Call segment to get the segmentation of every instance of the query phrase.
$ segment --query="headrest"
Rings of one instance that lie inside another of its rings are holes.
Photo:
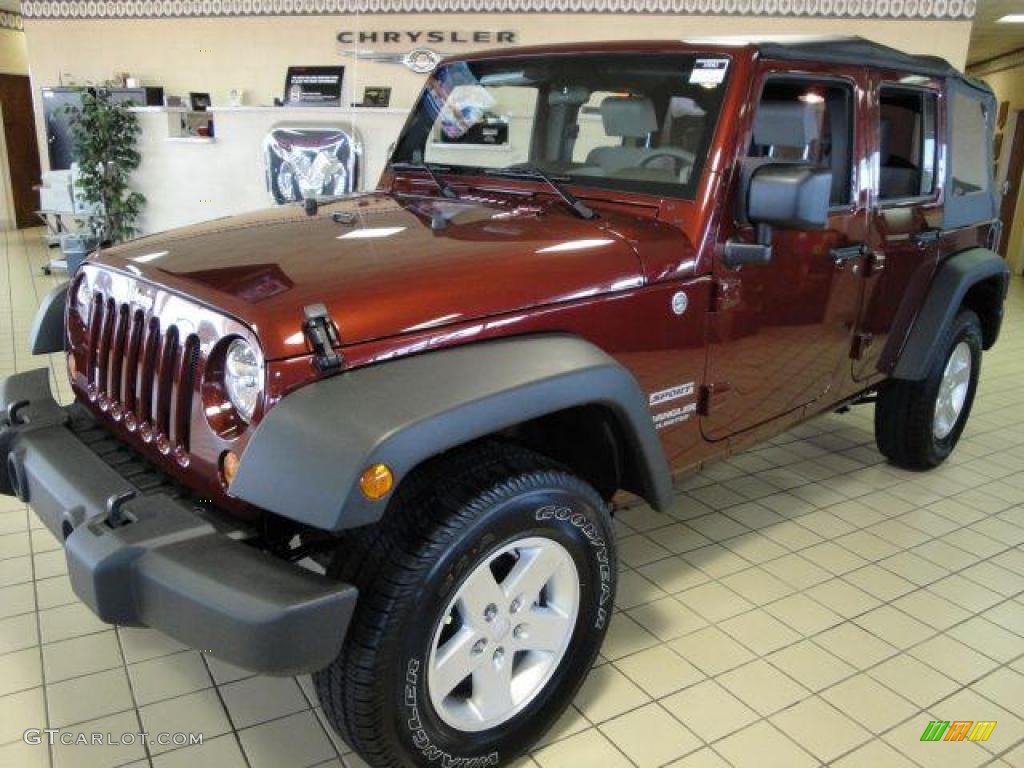
[[[820,128],[817,114],[813,106],[802,102],[776,101],[761,101],[754,121],[753,140],[756,145],[765,146],[805,148],[813,141],[820,138]]]
[[[551,91],[548,96],[548,101],[549,105],[554,106],[567,104],[576,105],[580,105],[586,103],[590,96],[590,92],[587,88],[580,86],[567,86]]]
[[[880,164],[884,166],[888,164],[890,159],[892,126],[891,120],[884,118],[880,120],[879,147]]]
[[[706,115],[706,111],[697,104],[695,100],[689,97],[681,96],[672,96],[669,102],[669,111],[672,118],[691,117],[702,117]]]
[[[600,109],[605,135],[630,138],[644,138],[658,129],[656,114],[652,101],[645,97],[631,97],[610,96],[601,101]]]

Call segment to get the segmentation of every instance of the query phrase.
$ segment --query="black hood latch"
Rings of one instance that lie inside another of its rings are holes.
[[[325,306],[319,303],[306,306],[304,310],[305,319],[303,325],[303,331],[313,350],[314,364],[318,371],[322,373],[328,373],[340,369],[342,364],[342,356],[333,348],[340,345],[340,341],[336,327]]]

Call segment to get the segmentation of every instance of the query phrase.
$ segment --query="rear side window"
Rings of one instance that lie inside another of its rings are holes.
[[[953,194],[958,196],[988,190],[989,178],[988,147],[986,140],[988,133],[984,102],[959,91],[952,93],[951,106],[952,133],[954,138],[951,155],[952,169]]]
[[[993,93],[984,85],[964,79],[951,77],[946,82],[947,127],[946,134],[947,154],[943,227],[950,229],[969,226],[990,221],[998,216],[999,200],[992,177],[992,154],[996,104]]]
[[[892,200],[929,196],[934,192],[937,148],[937,95],[931,92],[895,87],[882,87],[880,94],[879,153],[879,172],[878,193],[881,200]]]
[[[819,81],[803,78],[772,77],[765,83],[754,122],[749,156],[781,162],[807,163],[830,170],[832,175],[831,207],[844,206],[850,203],[852,183],[851,149],[853,141],[852,90],[848,84],[831,81]]]

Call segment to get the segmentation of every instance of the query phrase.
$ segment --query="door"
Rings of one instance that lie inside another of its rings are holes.
[[[940,84],[936,82],[930,88],[884,83],[878,85],[878,105],[871,119],[875,162],[873,187],[874,211],[871,220],[870,246],[873,253],[880,255],[865,282],[863,306],[853,356],[853,377],[860,382],[878,375],[878,363],[891,330],[896,326],[903,327],[913,318],[904,316],[918,307],[936,269],[942,223],[942,207],[939,200],[940,183],[937,177],[938,137],[943,135],[938,110]]]
[[[1013,132],[1010,147],[1003,145],[1002,150],[1003,154],[1008,152],[1008,162],[1006,169],[1005,181],[1002,188],[1003,195],[1000,213],[1000,219],[1002,223],[1002,234],[998,249],[999,254],[1006,258],[1009,240],[1024,172],[1024,111],[1017,111],[1015,117],[1010,123],[1008,130]]]
[[[852,69],[843,77],[811,77],[771,71],[762,77],[758,107],[752,122],[746,167],[769,162],[809,164],[832,171],[829,220],[826,229],[809,231],[775,229],[771,236],[772,255],[768,264],[730,269],[719,261],[715,266],[717,292],[711,320],[707,381],[702,429],[706,439],[720,440],[796,410],[829,395],[847,361],[860,299],[860,266],[867,233],[867,211],[857,181],[860,133],[853,128],[862,91],[860,70]],[[727,239],[755,242],[753,226],[726,227],[718,248],[720,254]]]
[[[40,224],[34,213],[38,206],[38,194],[34,187],[40,183],[40,165],[29,77],[3,74],[0,78],[0,103],[2,110],[16,226],[21,228]]]

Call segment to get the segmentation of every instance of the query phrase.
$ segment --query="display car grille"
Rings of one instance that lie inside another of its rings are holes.
[[[68,374],[77,402],[94,417],[96,424],[167,474],[218,505],[243,514],[245,506],[227,495],[219,463],[225,450],[243,451],[249,437],[248,424],[236,417],[222,383],[225,351],[237,337],[258,348],[258,340],[249,326],[231,314],[190,294],[187,283],[179,290],[146,279],[134,265],[86,262],[76,275],[69,290],[66,318]]]
[[[158,317],[98,292],[93,298],[86,330],[88,344],[87,367],[88,393],[102,411],[109,412],[115,420],[123,420],[130,430],[136,427],[145,439],[156,438],[159,444],[166,442],[168,447],[188,451],[195,385],[199,360],[199,337],[193,333],[184,333],[173,323],[164,325]]]

